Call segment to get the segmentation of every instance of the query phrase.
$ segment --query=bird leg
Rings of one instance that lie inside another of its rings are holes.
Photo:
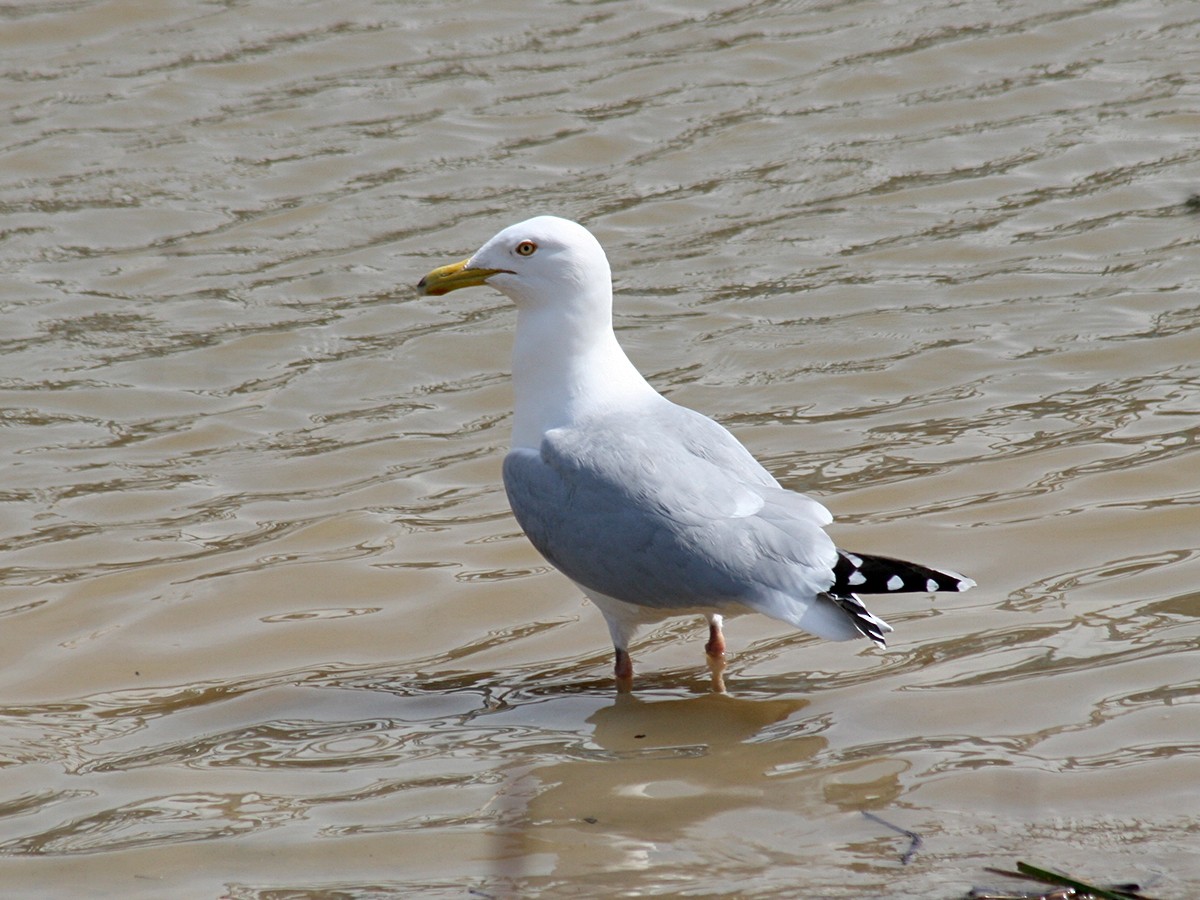
[[[628,651],[619,647],[615,647],[615,665],[614,669],[617,691],[621,693],[630,693],[633,689],[633,666],[631,657]]]
[[[709,639],[705,646],[706,655],[711,676],[713,692],[722,693],[726,692],[723,676],[726,663],[725,651],[726,647],[722,629],[722,616],[714,614],[709,617]]]

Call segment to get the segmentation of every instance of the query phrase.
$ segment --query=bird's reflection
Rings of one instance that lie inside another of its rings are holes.
[[[505,790],[498,797],[497,874],[506,880],[553,872],[558,875],[609,868],[628,870],[646,865],[655,848],[681,839],[704,821],[744,807],[761,808],[783,787],[789,795],[797,793],[772,774],[796,768],[826,747],[822,723],[800,725],[771,734],[809,705],[805,699],[744,699],[727,695],[709,694],[679,699],[647,699],[623,694],[587,717],[595,753],[545,764],[526,764],[510,771]]]

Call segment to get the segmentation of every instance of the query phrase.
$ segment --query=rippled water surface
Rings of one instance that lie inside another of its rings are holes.
[[[0,6],[0,425],[0,647],[0,871],[6,896],[316,898],[580,896],[957,897],[1022,859],[1105,881],[1140,881],[1154,897],[1193,897],[1200,880],[1194,786],[1200,779],[1200,261],[1200,7],[1188,0],[673,3],[465,2],[214,3],[86,0]],[[485,289],[419,300],[412,286],[430,267],[465,256],[503,225],[542,211],[583,220],[605,243],[616,274],[620,338],[656,387],[729,425],[787,486],[815,493],[834,510],[840,545],[959,568],[980,583],[967,595],[887,597],[875,606],[897,629],[889,650],[818,642],[765,619],[730,623],[729,697],[708,694],[699,622],[669,622],[637,642],[642,691],[617,699],[602,618],[523,541],[498,483],[512,406],[507,363],[514,317],[504,297]],[[924,845],[902,866],[908,841],[862,813],[920,832]]]

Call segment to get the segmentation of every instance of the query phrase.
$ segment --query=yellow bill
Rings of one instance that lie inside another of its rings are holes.
[[[469,258],[433,270],[420,280],[417,287],[420,294],[428,296],[439,296],[461,288],[485,285],[489,277],[498,273],[508,271],[502,269],[468,268]]]

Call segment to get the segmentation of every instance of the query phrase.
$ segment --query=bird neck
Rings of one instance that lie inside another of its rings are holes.
[[[585,418],[660,397],[628,358],[616,339],[609,310],[583,310],[568,316],[562,309],[519,309],[513,356],[514,412],[513,447],[537,448],[547,430],[572,424]]]

